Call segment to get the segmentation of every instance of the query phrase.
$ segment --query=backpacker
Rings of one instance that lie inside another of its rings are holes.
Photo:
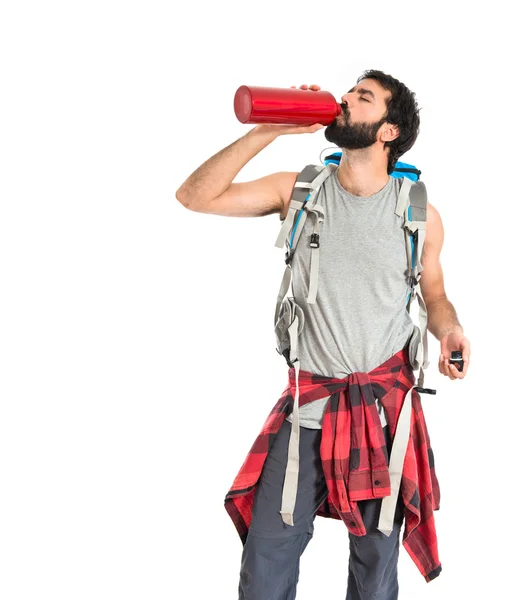
[[[291,284],[291,262],[307,217],[311,215],[314,220],[314,227],[309,242],[311,249],[310,279],[307,303],[315,303],[318,285],[319,257],[319,227],[325,218],[324,207],[316,202],[319,190],[324,182],[340,165],[341,152],[337,152],[325,158],[324,165],[308,165],[300,172],[296,181],[286,217],[282,221],[282,225],[274,247],[282,248],[286,243],[285,262],[286,266],[277,298],[274,320],[277,352],[285,357],[289,367],[296,368],[296,387],[295,412],[298,413],[298,375],[300,366],[298,359],[298,338],[304,328],[304,313],[292,295],[287,295]],[[413,370],[419,370],[415,388],[418,392],[435,394],[436,390],[424,388],[424,371],[429,365],[428,356],[427,311],[419,286],[419,281],[423,267],[420,263],[426,232],[427,198],[425,184],[418,179],[422,171],[407,163],[397,162],[391,175],[402,180],[394,214],[402,216],[408,262],[407,281],[409,288],[406,304],[408,312],[413,301],[417,296],[419,307],[419,328],[416,324],[409,343],[409,357]]]

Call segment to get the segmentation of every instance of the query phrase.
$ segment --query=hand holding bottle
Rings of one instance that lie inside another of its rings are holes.
[[[310,125],[296,125],[274,124],[260,124],[255,127],[254,130],[273,132],[277,133],[278,135],[289,134],[314,133],[319,130],[324,128],[325,126],[318,123]],[[318,91],[322,88],[316,85],[307,86],[305,83],[299,89],[305,90],[309,89],[311,91]],[[291,86],[291,89],[296,89],[296,86]]]
[[[313,133],[324,128],[327,124],[332,122],[341,111],[341,106],[329,92],[321,91],[320,86],[303,84],[298,90],[295,85],[290,88],[276,88],[240,86],[235,95],[234,105],[236,117],[243,123],[253,123],[257,124],[253,132],[262,132],[276,135],[304,133]]]

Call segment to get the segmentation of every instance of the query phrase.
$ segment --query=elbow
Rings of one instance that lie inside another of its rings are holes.
[[[186,208],[192,210],[191,205],[190,199],[185,195],[181,189],[178,189],[175,194],[175,198]]]

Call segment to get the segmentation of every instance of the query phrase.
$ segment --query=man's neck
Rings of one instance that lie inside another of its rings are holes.
[[[343,188],[350,194],[363,197],[368,197],[378,192],[385,187],[389,180],[389,175],[387,172],[387,156],[383,157],[385,161],[381,160],[376,160],[368,154],[367,149],[357,151],[343,151],[340,164],[337,170],[338,179]]]

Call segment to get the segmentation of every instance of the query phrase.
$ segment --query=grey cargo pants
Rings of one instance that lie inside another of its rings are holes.
[[[300,558],[313,535],[316,511],[328,494],[320,458],[321,429],[312,429],[301,427],[300,450],[300,467],[298,489],[294,513],[294,526],[286,525],[279,514],[291,423],[285,420],[282,425],[269,452],[255,492],[251,526],[243,549],[238,590],[240,600],[292,600],[296,598],[296,588],[299,577]],[[348,532],[349,546],[347,589],[346,600],[398,600],[398,571],[399,535],[404,516],[404,504],[399,494],[393,531],[389,537],[378,531],[377,527],[382,499],[369,499],[358,503],[367,532],[366,536],[355,536]],[[389,455],[391,451],[391,442],[387,425],[384,429]]]

